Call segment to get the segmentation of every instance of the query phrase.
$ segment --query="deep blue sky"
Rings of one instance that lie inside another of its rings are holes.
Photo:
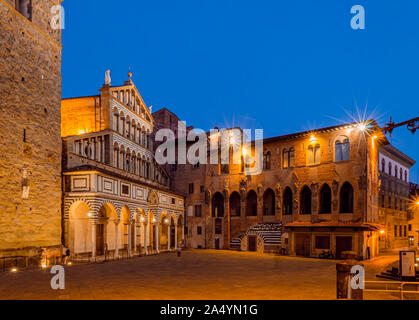
[[[63,2],[66,16],[66,28],[63,34],[63,97],[95,94],[104,81],[104,73],[109,67],[112,71],[112,84],[117,85],[126,80],[129,65],[134,75],[133,80],[148,106],[153,104],[153,111],[166,106],[190,125],[204,129],[237,125],[247,128],[263,128],[266,137],[351,121],[350,115],[356,115],[356,104],[362,112],[368,104],[367,112],[383,125],[391,115],[396,122],[419,116],[419,0],[392,1],[380,0],[325,0],[259,1],[235,0],[152,0],[115,1],[111,0],[69,0]],[[414,136],[403,127],[394,132],[391,143],[419,162],[419,131]],[[366,30],[352,30],[350,8],[357,4],[363,5],[366,11]],[[417,164],[411,171],[411,180],[418,182]]]

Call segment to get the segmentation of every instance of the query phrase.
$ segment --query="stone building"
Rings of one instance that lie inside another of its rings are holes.
[[[380,147],[379,158],[380,191],[379,198],[379,216],[380,224],[385,226],[380,236],[380,249],[396,249],[409,247],[409,237],[408,230],[410,225],[409,221],[413,218],[409,211],[409,170],[416,162],[391,145],[387,145]]]
[[[61,253],[61,146],[60,123],[61,87],[61,30],[53,30],[50,23],[52,18],[51,11],[52,7],[60,4],[60,0],[0,0],[0,155],[0,257],[24,257],[26,261],[37,263],[41,248],[45,248],[48,254]]]
[[[62,104],[63,170],[64,206],[64,243],[69,247],[74,259],[100,259],[104,257],[115,258],[140,254],[148,254],[177,249],[178,242],[183,241],[184,197],[170,190],[170,178],[165,169],[158,165],[155,160],[151,135],[155,126],[151,111],[146,105],[131,79],[131,72],[128,80],[121,86],[111,86],[110,73],[107,72],[105,83],[100,90],[100,95],[63,99]]]
[[[379,224],[378,195],[379,188],[378,153],[381,145],[387,145],[388,141],[375,122],[371,121],[367,123],[353,123],[264,139],[263,144],[263,171],[256,175],[245,175],[244,164],[190,164],[173,166],[171,172],[174,190],[186,194],[186,242],[188,247],[270,251],[286,250],[290,254],[317,257],[324,251],[329,251],[337,258],[345,251],[352,251],[360,258],[374,257],[379,251],[379,234],[383,227]],[[254,156],[254,151],[242,150],[242,155],[251,152]],[[224,129],[228,137],[233,129]]]
[[[408,237],[409,247],[419,250],[419,185],[414,183],[410,183],[409,190],[409,195],[408,212],[410,220],[408,226]]]

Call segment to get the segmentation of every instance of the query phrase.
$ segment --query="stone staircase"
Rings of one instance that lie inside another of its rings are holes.
[[[277,246],[278,248],[281,244],[282,229],[282,223],[262,223],[255,225],[246,231],[246,233],[240,235],[230,240],[230,250],[240,250],[241,244],[241,240],[247,235],[259,235],[264,241],[265,247]]]

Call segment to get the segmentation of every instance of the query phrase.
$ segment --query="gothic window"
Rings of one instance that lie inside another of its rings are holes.
[[[319,164],[320,162],[320,146],[319,144],[315,145],[316,146],[310,145],[308,148],[308,164],[310,165]]]
[[[304,186],[301,192],[300,197],[300,214],[311,214],[311,205],[312,193],[309,187],[308,186]]]
[[[295,165],[295,152],[294,148],[290,148],[289,153],[289,167],[294,167]]]
[[[345,161],[349,160],[349,145],[350,147],[349,139],[344,139],[346,140],[340,141],[341,140],[336,141],[335,146],[335,160],[336,162],[341,161]]]
[[[263,165],[265,170],[270,170],[271,168],[271,154],[269,150],[264,156]]]
[[[247,216],[257,216],[257,196],[255,191],[252,190],[248,193],[246,201],[246,206]]]
[[[264,194],[263,199],[263,214],[266,215],[275,215],[275,195],[272,189],[267,189]]]
[[[224,217],[224,199],[223,195],[219,192],[218,192],[213,196],[212,203],[212,216],[215,217]]]
[[[32,21],[32,1],[30,0],[17,0],[16,3],[16,7],[17,11],[23,15],[26,18],[31,21]]]
[[[240,216],[241,206],[241,200],[240,196],[238,192],[233,192],[230,197],[230,216]]]
[[[321,189],[320,192],[320,213],[325,214],[327,214],[331,213],[331,190],[328,184],[324,184]]]
[[[293,211],[293,197],[292,190],[288,187],[286,187],[285,191],[284,189],[283,200],[283,214],[286,215],[292,215]]]
[[[283,166],[284,168],[288,168],[289,166],[289,151],[286,149],[284,149],[283,152]]]
[[[345,182],[342,187],[340,193],[340,212],[343,213],[353,213],[353,188],[351,184],[347,182]]]

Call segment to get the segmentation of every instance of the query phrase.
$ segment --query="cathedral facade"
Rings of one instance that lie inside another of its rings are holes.
[[[183,239],[184,213],[184,196],[170,191],[170,178],[165,169],[158,165],[155,161],[151,136],[154,126],[151,108],[147,107],[129,75],[129,79],[121,86],[111,86],[109,71],[98,96],[63,99],[62,104],[63,172],[63,233],[64,245],[70,249],[73,260],[88,260],[109,259],[175,250]]]

